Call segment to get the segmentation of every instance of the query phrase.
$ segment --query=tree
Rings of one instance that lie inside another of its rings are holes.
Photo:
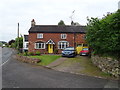
[[[23,37],[20,37],[15,39],[15,47],[18,49],[18,48],[23,48]],[[18,45],[18,44],[20,44]],[[18,46],[19,46],[19,47]]]
[[[117,11],[117,12],[110,14],[101,19],[95,18],[87,19],[88,21],[87,28],[87,32],[86,37],[87,35],[87,41],[89,45],[94,51],[94,53],[99,55],[114,56],[117,58],[120,58],[119,53],[120,55],[119,51],[120,53],[120,20],[119,22],[120,18],[120,10]]]
[[[61,21],[57,24],[60,25],[65,25],[64,21],[63,20],[59,20]]]
[[[10,45],[16,41],[12,39],[12,41],[11,39],[8,43],[8,45]]]

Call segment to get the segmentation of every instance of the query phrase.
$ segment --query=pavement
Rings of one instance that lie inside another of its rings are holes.
[[[46,66],[46,67],[51,68],[53,68],[61,64],[66,60],[68,59],[66,58],[62,57],[58,59]]]
[[[71,62],[73,63],[69,62],[69,58],[63,57],[62,57],[58,59],[46,66],[46,67],[59,71],[72,73],[77,74],[81,74],[80,71],[84,69],[84,67],[80,65],[80,62]],[[66,62],[65,61],[67,61],[67,65]],[[79,57],[78,55],[77,57]],[[65,63],[64,64],[64,62],[65,62]],[[82,75],[83,75],[84,74],[82,74]]]

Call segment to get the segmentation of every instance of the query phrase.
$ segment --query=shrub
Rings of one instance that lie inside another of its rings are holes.
[[[89,19],[88,17],[87,31],[86,36],[87,38],[86,39],[89,46],[94,50],[94,54],[97,54],[102,56],[103,55],[112,56],[118,58],[119,61],[120,57],[120,54],[119,56],[120,48],[120,38],[119,40],[120,32],[120,10],[117,11],[117,12],[110,14],[109,14],[101,19],[97,18],[93,18]]]
[[[32,52],[28,52],[29,57],[30,56],[34,55],[34,53]]]
[[[28,52],[24,52],[23,55],[26,56],[28,55]]]
[[[24,54],[18,52],[18,55],[21,56]]]
[[[34,54],[39,55],[41,54],[40,51],[35,51],[37,52]]]
[[[55,49],[54,52],[56,55],[58,53],[58,49]]]

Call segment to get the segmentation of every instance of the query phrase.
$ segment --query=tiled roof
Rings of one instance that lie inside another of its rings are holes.
[[[35,26],[30,28],[29,31],[29,33],[86,33],[86,26],[76,26],[64,25],[66,26],[62,25],[35,25]]]

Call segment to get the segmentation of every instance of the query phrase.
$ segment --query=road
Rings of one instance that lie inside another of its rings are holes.
[[[12,54],[13,53],[13,49],[9,48],[4,48],[6,47],[2,48],[0,46],[0,50],[1,52],[0,53],[2,57],[2,61],[1,64],[5,64],[9,59],[9,58]]]
[[[57,71],[50,69],[45,68],[40,66],[31,65],[26,63],[22,63],[22,62],[16,60],[11,56],[13,52],[13,50],[7,48],[3,48],[3,54],[6,54],[4,55],[3,56],[3,62],[7,62],[6,63],[2,65],[2,88],[117,88],[118,86],[117,81],[104,79],[82,75],[78,75],[62,72]],[[118,89],[113,89],[116,90]]]

